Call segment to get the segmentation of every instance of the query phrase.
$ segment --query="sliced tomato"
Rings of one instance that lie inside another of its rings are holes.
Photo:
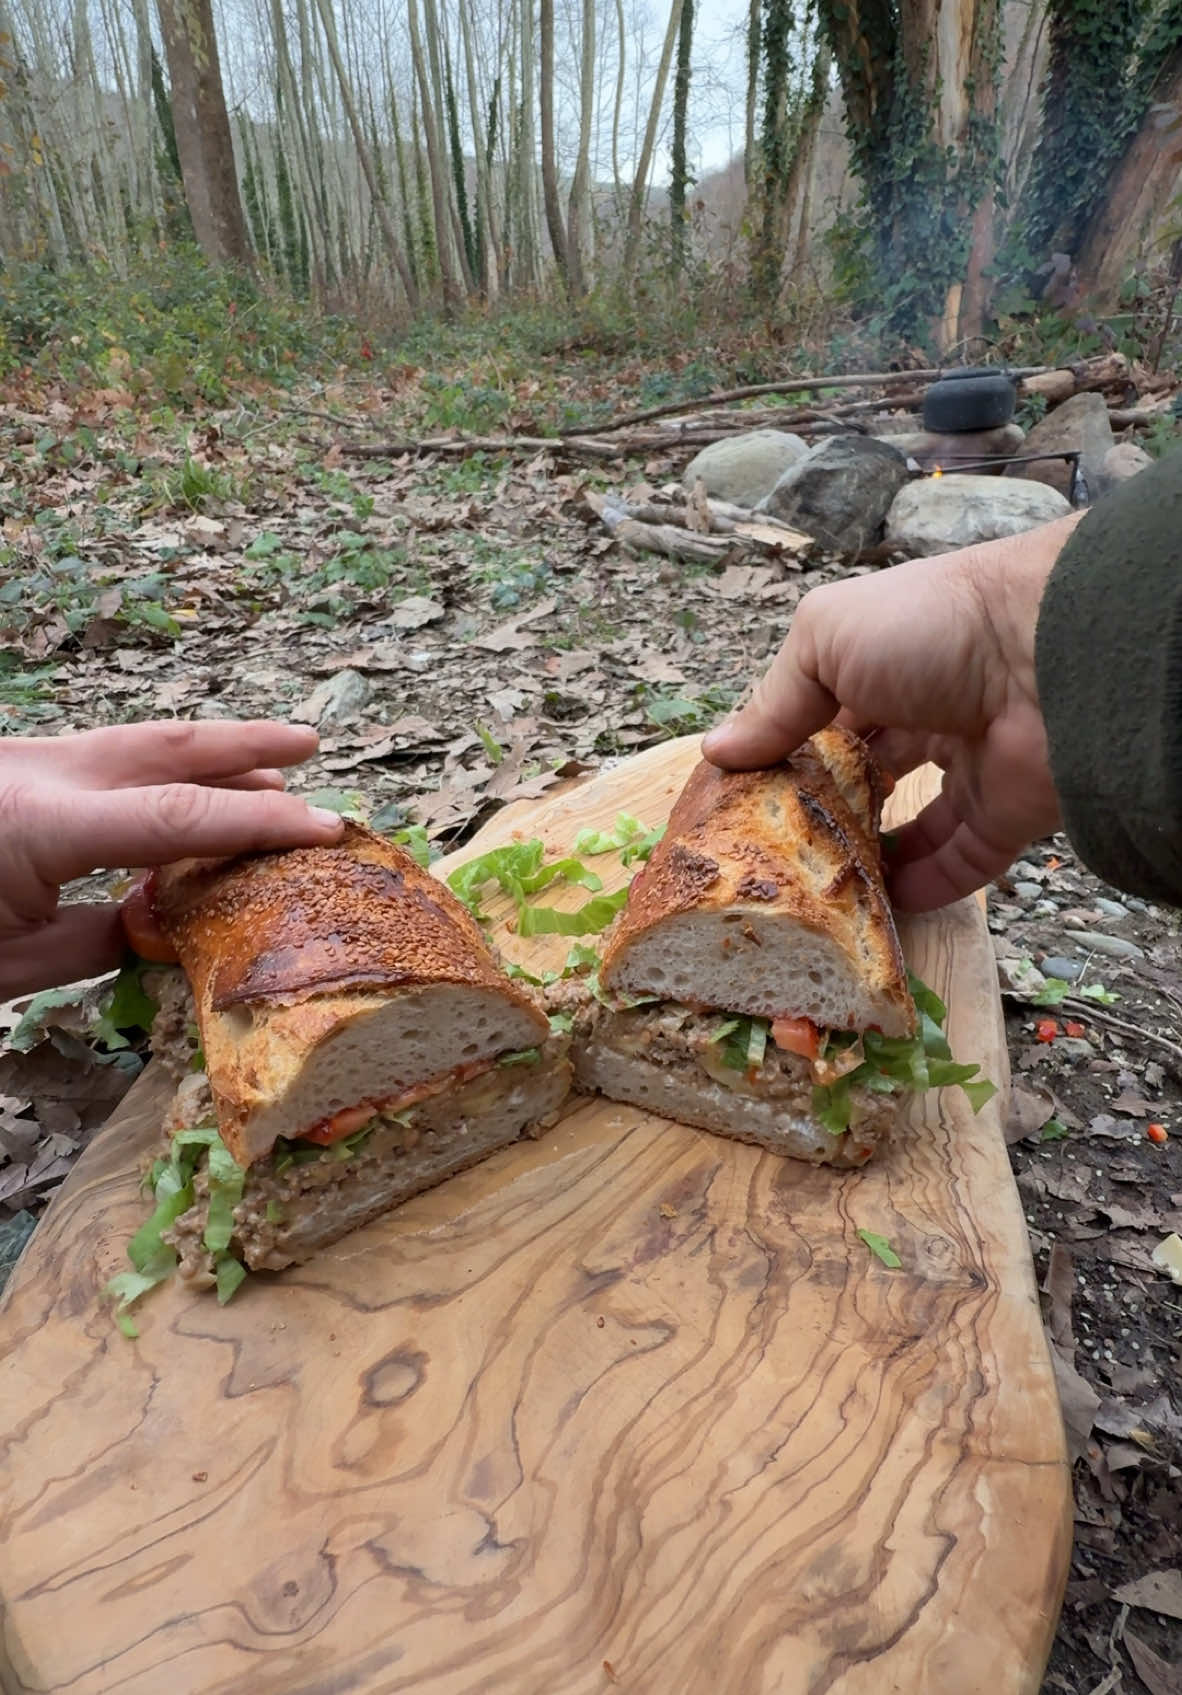
[[[784,1051],[793,1053],[814,1061],[820,1054],[820,1030],[810,1019],[782,1017],[771,1021],[771,1036],[776,1045]]]
[[[121,923],[129,946],[140,957],[155,963],[177,963],[178,957],[156,919],[153,906],[153,895],[156,873],[150,870],[141,873],[136,877],[129,892],[121,903],[120,912]]]
[[[328,1146],[359,1129],[373,1117],[376,1109],[371,1103],[362,1103],[356,1107],[344,1109],[312,1129],[303,1132],[300,1139],[320,1145]]]
[[[299,1139],[319,1145],[329,1146],[358,1130],[377,1113],[396,1113],[407,1109],[430,1097],[492,1068],[494,1060],[468,1062],[439,1077],[425,1081],[377,1102],[364,1102],[354,1107],[345,1109],[300,1134]]]

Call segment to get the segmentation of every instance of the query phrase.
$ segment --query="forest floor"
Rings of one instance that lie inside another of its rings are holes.
[[[417,821],[442,845],[457,845],[505,800],[540,794],[563,776],[714,721],[766,665],[802,592],[851,568],[832,557],[799,555],[765,567],[692,567],[622,554],[583,497],[587,489],[658,487],[680,473],[684,452],[593,470],[556,457],[352,461],[341,444],[415,429],[414,395],[357,385],[278,404],[263,399],[209,416],[191,428],[128,417],[117,394],[0,407],[0,721],[9,734],[41,733],[155,716],[278,716],[322,723],[322,750],[299,786],[361,792],[383,827]],[[1182,954],[1178,917],[1102,887],[1060,839],[1039,843],[988,898],[1003,980],[1015,1087],[1011,1149],[1074,1444],[1077,1521],[1071,1580],[1044,1689],[1079,1695],[1182,1692],[1182,1400],[1179,1347],[1182,1294],[1149,1260],[1155,1246],[1182,1223]],[[20,1241],[129,1080],[137,1059],[104,1053],[64,1027],[29,1052],[0,1054],[0,1229]],[[1080,975],[1067,1002],[1040,1005],[1029,962],[1062,955]],[[364,427],[346,430],[321,414],[344,410]],[[1069,931],[1093,931],[1092,951],[1078,952]]]

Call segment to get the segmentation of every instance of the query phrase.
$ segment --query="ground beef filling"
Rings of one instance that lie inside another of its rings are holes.
[[[272,1154],[248,1167],[241,1201],[235,1209],[231,1251],[253,1271],[281,1268],[291,1262],[283,1247],[286,1227],[299,1219],[328,1187],[344,1184],[360,1187],[399,1157],[431,1145],[437,1136],[454,1137],[456,1128],[455,1091],[448,1089],[396,1114],[376,1113],[371,1126],[327,1148],[297,1141],[279,1143]],[[178,1275],[200,1288],[214,1283],[214,1260],[202,1242],[208,1215],[209,1190],[204,1164],[193,1175],[194,1203],[161,1237],[178,1251]],[[214,1122],[212,1100],[204,1074],[194,1074],[179,1087],[169,1117],[169,1137],[179,1129]],[[473,1092],[486,1077],[490,1087],[500,1085],[505,1073],[495,1066],[466,1086]],[[479,1112],[479,1096],[471,1091],[467,1104],[473,1113]]]
[[[158,1010],[152,1024],[151,1045],[154,1058],[162,1063],[175,1080],[179,1080],[192,1070],[199,1051],[194,1002],[187,977],[179,967],[162,967],[146,974],[145,988],[157,1005]]]
[[[554,986],[549,997],[551,1005],[573,1015],[573,1039],[576,1056],[583,1048],[596,1045],[683,1073],[694,1064],[709,1078],[738,1095],[781,1103],[786,1111],[811,1116],[815,1080],[811,1061],[802,1056],[783,1051],[769,1037],[761,1066],[742,1069],[726,1065],[725,1043],[714,1039],[727,1015],[720,1012],[698,1012],[679,1003],[662,1002],[616,1011],[593,998],[582,985],[572,982]],[[881,1115],[883,1097],[855,1085],[851,1091],[851,1129],[873,1115]]]

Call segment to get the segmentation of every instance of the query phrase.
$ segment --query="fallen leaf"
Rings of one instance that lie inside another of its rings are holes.
[[[397,629],[412,631],[446,617],[446,609],[442,604],[428,597],[413,594],[395,605],[390,612],[388,622]]]
[[[1051,1360],[1063,1417],[1069,1460],[1073,1463],[1085,1452],[1097,1411],[1100,1406],[1100,1398],[1095,1390],[1063,1356],[1054,1345],[1051,1350]]]
[[[1151,1695],[1182,1695],[1182,1666],[1165,1661],[1130,1631],[1125,1630],[1124,1643],[1137,1674]]]
[[[1009,1113],[1005,1128],[1005,1137],[1007,1144],[1011,1145],[1040,1130],[1054,1116],[1055,1108],[1054,1097],[1050,1090],[1042,1087],[1027,1088],[1021,1085],[1014,1085],[1011,1090]]]
[[[1182,1237],[1172,1232],[1159,1243],[1150,1256],[1153,1265],[1164,1272],[1173,1282],[1182,1285]]]
[[[1128,1091],[1123,1091],[1112,1104],[1112,1111],[1134,1117],[1145,1118],[1152,1117],[1159,1107]]]
[[[1119,1602],[1153,1611],[1178,1620],[1182,1620],[1182,1571],[1174,1568],[1149,1573],[1124,1585],[1113,1592],[1113,1598]]]
[[[766,566],[728,565],[708,586],[712,592],[727,600],[749,600],[760,590],[772,582],[779,574],[771,567]]]

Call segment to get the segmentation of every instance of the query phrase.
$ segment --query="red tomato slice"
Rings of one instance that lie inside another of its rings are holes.
[[[156,873],[150,869],[136,876],[130,891],[121,903],[120,914],[123,930],[129,946],[141,958],[156,963],[177,963],[178,956],[157,922],[153,907],[153,895]]]
[[[771,1036],[776,1045],[783,1050],[814,1061],[820,1054],[820,1031],[808,1018],[795,1018],[781,1017],[773,1020],[771,1024]]]
[[[364,1102],[352,1108],[347,1108],[300,1134],[299,1139],[328,1147],[359,1129],[378,1112],[395,1113],[405,1110],[421,1101],[492,1068],[494,1061],[470,1061],[439,1077],[428,1080],[378,1102]]]

